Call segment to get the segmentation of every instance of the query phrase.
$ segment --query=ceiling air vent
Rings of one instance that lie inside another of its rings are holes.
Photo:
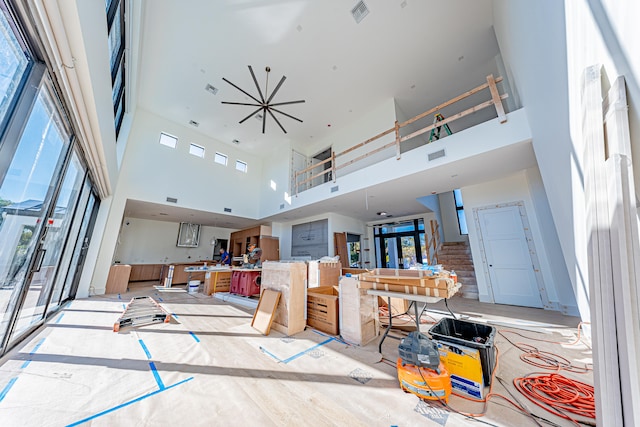
[[[367,7],[364,2],[365,1],[361,1],[356,4],[356,5],[351,11],[351,13],[357,23],[360,23],[369,12],[368,8]]]
[[[335,187],[331,187],[331,192],[334,193],[332,192],[337,192],[339,190],[339,186],[333,186]]]
[[[217,88],[210,84],[207,84],[205,88],[205,90],[215,95],[218,93],[218,88]]]
[[[428,154],[428,161],[432,161],[437,159],[440,158],[445,157],[445,151],[446,150],[442,149],[441,150],[431,153]]]
[[[176,203],[177,203],[177,198],[167,197],[166,200],[167,202]]]
[[[231,213],[232,211],[232,209],[230,208],[224,208],[224,212]]]
[[[284,209],[285,205],[284,203],[280,205],[280,209]]]
[[[199,126],[199,122],[193,121],[195,120],[191,120],[190,119],[189,124],[195,127],[198,127]]]

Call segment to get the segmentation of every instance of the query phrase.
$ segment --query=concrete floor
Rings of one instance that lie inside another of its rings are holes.
[[[251,327],[252,310],[220,301],[202,294],[190,294],[179,288],[167,292],[159,291],[148,283],[132,284],[126,294],[94,297],[72,301],[43,327],[0,360],[0,425],[4,427],[88,425],[97,426],[295,426],[476,426],[479,422],[446,409],[436,402],[426,402],[399,389],[396,366],[398,340],[386,339],[380,355],[377,340],[363,347],[348,345],[338,338],[310,329],[289,338],[275,331],[264,337]],[[513,378],[541,370],[521,361],[520,350],[506,340],[529,343],[542,350],[560,354],[578,366],[592,363],[589,344],[576,339],[579,319],[544,310],[486,304],[457,297],[449,300],[449,307],[457,316],[468,316],[478,322],[491,322],[499,331],[510,330],[556,343],[534,341],[510,332],[495,336],[495,347],[500,350],[496,376],[502,378],[508,390],[495,379],[491,391],[510,397],[509,391],[532,412],[560,426],[576,425],[536,407],[516,391],[512,383]],[[174,316],[170,323],[156,323],[113,331],[114,324],[131,298],[139,295],[151,296]],[[500,398],[491,398],[481,422],[497,426],[539,425]],[[430,311],[422,317],[421,331],[428,331],[432,323],[448,313],[444,303],[429,304]],[[449,406],[457,411],[476,413],[483,412],[483,404],[451,396]],[[591,372],[581,374],[562,371],[564,376],[593,384]],[[405,321],[408,328],[414,321],[408,317]],[[407,332],[395,331],[401,337]]]

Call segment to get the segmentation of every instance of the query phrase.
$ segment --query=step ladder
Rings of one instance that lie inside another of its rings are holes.
[[[117,333],[122,326],[137,326],[157,322],[169,323],[171,315],[166,311],[154,300],[150,297],[146,296],[139,296],[133,298],[127,305],[122,315],[114,324],[113,331]]]
[[[447,123],[442,126],[438,126],[431,130],[429,138],[429,143],[434,141],[440,139],[441,130],[444,129],[448,136],[449,135],[453,134]],[[445,119],[441,113],[434,114],[434,119],[433,123],[434,125],[439,122]]]

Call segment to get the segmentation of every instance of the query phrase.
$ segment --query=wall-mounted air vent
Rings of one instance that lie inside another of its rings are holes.
[[[339,190],[339,186],[333,186],[335,187],[331,187],[331,192],[334,193],[332,192],[337,192]]]
[[[428,154],[428,161],[432,161],[439,158],[445,157],[445,151],[446,150],[442,149],[441,150],[431,153]]]
[[[166,200],[167,202],[176,203],[177,203],[178,198],[177,200],[177,198],[167,197]]]
[[[285,208],[285,204],[284,203],[280,205],[280,209],[284,209]]]
[[[218,88],[217,88],[210,84],[207,84],[205,88],[205,90],[215,95],[218,93]]]
[[[354,7],[351,11],[351,13],[357,23],[360,23],[369,12],[369,11],[364,1],[360,1]]]
[[[231,213],[232,211],[232,209],[230,208],[224,208],[224,212]]]

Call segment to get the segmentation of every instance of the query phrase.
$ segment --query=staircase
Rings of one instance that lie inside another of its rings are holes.
[[[472,299],[478,299],[478,290],[475,272],[472,259],[471,251],[467,242],[450,242],[443,243],[438,253],[438,263],[442,265],[445,270],[453,270],[457,273],[458,281],[461,285],[460,293],[462,297]]]

